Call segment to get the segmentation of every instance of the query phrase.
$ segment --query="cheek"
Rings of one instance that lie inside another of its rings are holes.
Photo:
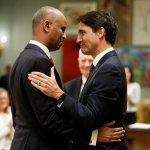
[[[80,67],[81,70],[84,70],[85,67],[82,65]]]
[[[88,47],[95,47],[95,45],[98,45],[96,44],[100,42],[98,41],[97,40],[95,37],[89,37],[86,41],[85,39],[86,44],[90,46]]]
[[[82,74],[85,70],[85,66],[84,65],[80,65],[80,70]]]

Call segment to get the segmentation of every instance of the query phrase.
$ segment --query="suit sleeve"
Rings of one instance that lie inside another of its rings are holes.
[[[101,125],[112,120],[117,119],[117,114],[121,108],[120,101],[119,103],[121,88],[121,76],[119,71],[115,66],[108,64],[109,65],[105,65],[105,68],[101,68],[92,78],[92,83],[90,84],[87,83],[86,90],[85,88],[86,92],[84,94],[83,101],[85,102],[81,103],[76,101],[71,97],[68,94],[65,98],[64,102],[60,108],[60,109],[64,114],[72,119],[78,126],[82,126],[82,128],[88,130],[92,130],[97,128]]]
[[[91,133],[89,132],[81,131],[81,130],[74,127],[74,129],[73,130],[73,125],[69,120],[69,118],[63,116],[57,106],[56,100],[52,99],[53,98],[48,97],[32,86],[29,80],[28,79],[28,74],[32,71],[39,71],[44,73],[48,75],[50,74],[50,70],[51,66],[49,60],[45,59],[39,59],[41,60],[36,60],[36,63],[27,70],[23,69],[22,78],[23,78],[23,82],[25,89],[25,91],[32,107],[34,113],[41,127],[48,132],[49,132],[56,135],[65,135],[69,138],[70,138],[74,139],[72,140],[79,139],[79,137],[82,137],[81,141],[77,141],[79,142],[86,143],[86,145],[89,141]]]

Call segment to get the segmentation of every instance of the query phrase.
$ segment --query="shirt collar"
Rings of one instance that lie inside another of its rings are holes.
[[[109,48],[100,53],[95,57],[93,61],[93,65],[96,66],[99,61],[105,54],[109,53],[109,52],[114,50],[112,46],[111,48]]]
[[[33,44],[41,48],[46,54],[49,58],[51,57],[50,54],[49,50],[46,46],[39,42],[34,40],[30,40],[29,43],[32,44]]]
[[[82,74],[82,84],[86,84],[85,83],[87,79],[88,78],[85,78]]]

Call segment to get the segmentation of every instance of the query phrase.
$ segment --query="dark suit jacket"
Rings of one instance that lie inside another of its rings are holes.
[[[82,81],[82,77],[77,77],[79,78],[76,78],[67,82],[63,84],[63,90],[68,94],[73,97],[77,100],[79,99],[79,97]]]
[[[32,44],[28,44],[20,55],[17,59],[12,69],[11,78],[10,76],[11,91],[12,97],[11,102],[13,119],[15,130],[15,132],[11,147],[11,150],[59,150],[63,148],[67,150],[68,139],[72,138],[73,140],[77,139],[78,142],[88,143],[90,138],[90,132],[88,133],[82,130],[82,133],[79,128],[78,131],[72,129],[72,123],[71,126],[67,118],[63,117],[60,111],[57,106],[56,100],[48,97],[41,93],[40,91],[33,87],[28,79],[28,74],[33,71],[39,71],[44,73],[48,75],[50,74],[50,69],[52,66],[46,54],[37,46]],[[58,74],[56,70],[55,71],[56,80],[61,88],[61,82]]]
[[[116,121],[114,127],[124,126],[124,122],[123,120],[126,113],[126,105],[127,101],[126,90],[127,86],[126,85],[126,79],[125,75],[124,68],[120,62],[115,51],[112,51],[103,56],[96,66],[93,72],[89,77],[83,89],[80,97],[78,102],[68,95],[66,96],[63,104],[60,108],[63,113],[67,116],[73,119],[73,121],[77,123],[81,128],[82,125],[82,128],[88,130],[92,130],[107,122],[114,120]],[[105,149],[118,150],[123,150],[127,149],[124,139],[123,138],[121,143],[107,143],[109,144],[101,143],[97,143],[97,146],[93,148],[94,147],[91,148],[91,146],[85,147],[77,146],[76,149],[95,149],[100,148],[101,150]]]

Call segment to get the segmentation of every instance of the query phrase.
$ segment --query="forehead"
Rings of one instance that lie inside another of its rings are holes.
[[[129,68],[127,67],[124,68],[126,72],[130,72]]]
[[[91,30],[92,32],[92,28],[89,26],[81,22],[79,23],[78,32],[82,31]]]
[[[66,27],[67,26],[67,22],[65,16],[61,14],[58,14],[56,17],[54,22],[58,25],[64,27]]]
[[[79,59],[82,60],[91,60],[92,62],[93,58],[91,55],[83,55],[83,54],[79,56]]]
[[[7,92],[3,91],[1,92],[0,93],[0,97],[3,96],[8,96]]]

